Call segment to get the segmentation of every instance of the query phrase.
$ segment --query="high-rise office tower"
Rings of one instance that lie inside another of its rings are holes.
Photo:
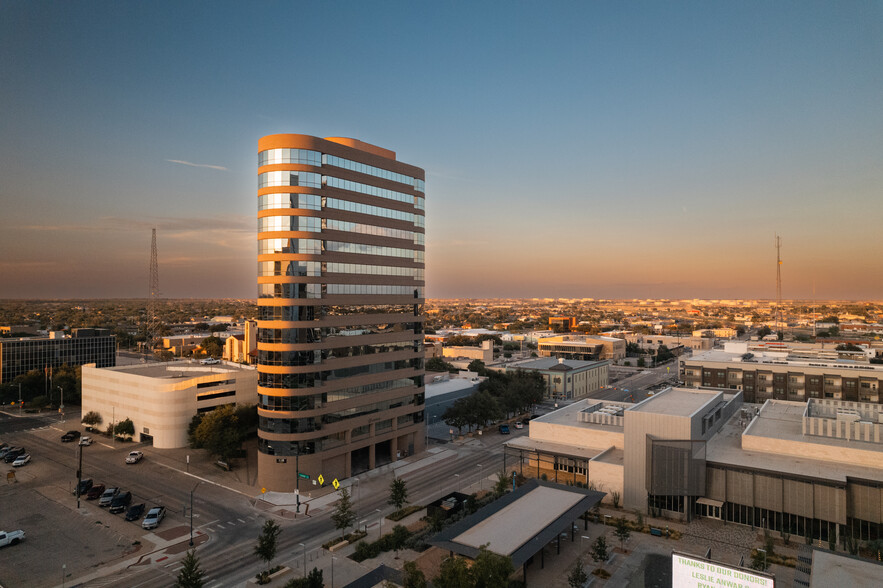
[[[424,370],[423,337],[424,272],[424,170],[398,161],[394,152],[349,138],[322,138],[293,134],[268,135],[259,140],[258,169],[258,398],[259,429],[258,480],[263,487],[278,491],[308,490],[322,475],[326,484],[393,461],[424,449]]]

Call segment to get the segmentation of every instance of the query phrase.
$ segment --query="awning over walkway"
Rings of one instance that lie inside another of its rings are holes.
[[[592,509],[604,497],[605,493],[533,479],[435,536],[430,544],[470,558],[476,558],[481,546],[487,544],[490,551],[511,558],[515,567],[521,566],[561,533],[571,530],[571,525],[585,512]]]
[[[701,504],[709,506],[718,507],[723,507],[724,503],[720,501],[715,500],[703,497],[697,499],[696,502],[697,504]]]

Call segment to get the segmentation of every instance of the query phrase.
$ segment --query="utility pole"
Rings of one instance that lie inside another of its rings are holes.
[[[83,451],[83,447],[84,447],[82,443],[78,443],[79,455],[77,474],[77,487],[76,491],[77,501],[77,509],[81,508],[80,507],[80,492],[82,480],[82,471]]]

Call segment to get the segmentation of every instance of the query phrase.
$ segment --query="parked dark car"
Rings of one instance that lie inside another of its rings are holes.
[[[70,442],[80,437],[81,433],[76,430],[71,430],[64,434],[61,438],[61,442]]]
[[[115,487],[111,488],[107,488],[101,495],[99,499],[99,506],[102,507],[110,506],[112,502],[120,493],[120,489]]]
[[[125,511],[131,503],[132,497],[132,493],[127,491],[119,494],[111,501],[110,505],[109,512],[116,514]]]
[[[72,492],[76,495],[82,496],[88,493],[93,486],[93,481],[91,478],[81,479],[76,489]]]
[[[140,503],[142,504],[137,504],[130,507],[129,508],[125,516],[125,520],[130,521],[135,521],[141,518],[144,513],[145,509],[145,503]]]
[[[499,432],[502,434],[510,434],[510,430],[508,425],[504,424],[499,426]]]
[[[104,492],[106,488],[104,484],[101,484],[96,486],[92,486],[86,494],[86,500],[94,500],[100,498]]]
[[[25,448],[21,447],[14,447],[7,452],[4,458],[5,463],[11,463],[15,461],[19,456],[25,454],[26,452]]]

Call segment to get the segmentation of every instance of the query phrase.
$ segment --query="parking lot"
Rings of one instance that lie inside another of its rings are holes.
[[[57,415],[21,419],[0,412],[0,441],[23,447],[33,456],[30,464],[13,469],[10,464],[1,463],[4,475],[13,470],[15,478],[0,485],[0,530],[25,530],[26,538],[21,544],[2,549],[3,565],[0,569],[0,586],[43,586],[62,585],[63,574],[67,583],[92,572],[150,552],[158,545],[167,545],[167,534],[176,528],[175,536],[185,539],[191,520],[185,513],[194,484],[201,484],[194,505],[194,524],[197,528],[215,520],[251,510],[247,499],[210,483],[203,483],[162,463],[161,452],[138,444],[113,442],[107,437],[86,433],[95,440],[91,446],[83,447],[83,478],[93,478],[95,484],[120,487],[133,493],[132,504],[145,503],[146,511],[155,506],[166,506],[165,518],[155,530],[142,530],[142,521],[125,521],[125,513],[112,514],[97,505],[98,501],[81,498],[79,508],[74,494],[79,447],[77,441],[62,444],[61,435],[71,429],[84,430],[75,419],[62,423]],[[144,450],[145,458],[136,464],[126,465],[125,456],[133,449]],[[208,456],[194,455],[194,460],[208,461]]]

